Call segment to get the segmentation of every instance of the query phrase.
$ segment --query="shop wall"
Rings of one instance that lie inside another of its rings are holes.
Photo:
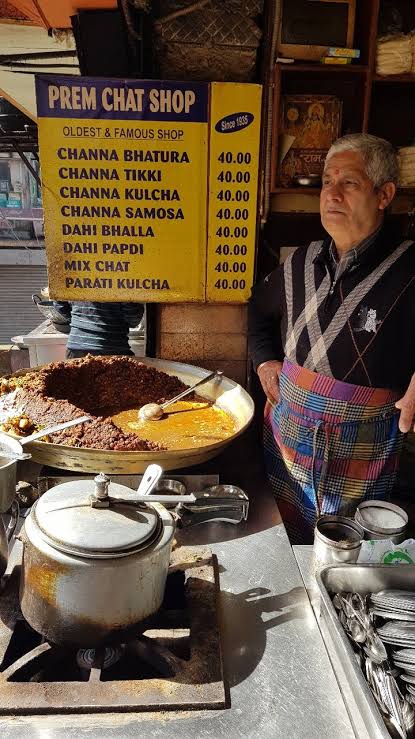
[[[247,307],[243,305],[175,304],[171,305],[159,305],[157,311],[157,357],[197,365],[209,369],[221,369],[228,377],[246,386],[247,376]]]

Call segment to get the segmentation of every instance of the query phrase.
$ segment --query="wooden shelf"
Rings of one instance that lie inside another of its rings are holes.
[[[327,65],[316,63],[312,64],[308,63],[294,63],[283,64],[285,63],[277,63],[277,67],[283,72],[291,73],[300,72],[320,73],[349,74],[363,74],[367,73],[369,68],[365,65],[350,64],[342,65]]]
[[[272,195],[288,194],[289,195],[297,194],[306,195],[320,195],[321,187],[275,187],[271,192]],[[413,187],[404,187],[398,188],[397,192],[397,196],[404,196],[406,195],[411,196],[415,195],[415,186]]]
[[[297,194],[316,195],[320,195],[320,187],[298,187],[276,187],[272,192],[273,195],[278,194]]]
[[[301,196],[298,200],[299,207],[311,211],[317,208],[317,197],[320,193],[320,187],[281,187],[278,152],[282,97],[289,95],[333,95],[343,102],[341,134],[362,131],[387,139],[397,146],[409,145],[414,140],[415,122],[415,107],[410,104],[410,95],[415,88],[415,73],[383,76],[376,73],[376,58],[379,14],[382,5],[381,0],[356,0],[357,14],[353,47],[361,49],[361,57],[346,65],[325,65],[315,61],[297,60],[287,64],[279,62],[275,65],[272,151],[271,192],[276,208],[285,208],[291,198],[296,206],[295,196]],[[402,15],[404,23],[403,32],[408,33],[415,25],[415,0],[394,0]],[[397,193],[403,207],[409,207],[415,195],[415,187],[398,189]],[[304,196],[312,196],[313,200],[306,200]]]
[[[409,74],[393,75],[385,76],[376,74],[373,78],[373,82],[386,83],[415,83],[415,74]]]

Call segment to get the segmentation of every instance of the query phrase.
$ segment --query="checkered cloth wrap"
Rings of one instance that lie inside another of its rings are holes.
[[[316,519],[319,514],[333,514],[352,515],[359,503],[366,499],[388,499],[395,480],[403,438],[398,428],[399,412],[393,406],[399,396],[396,392],[346,383],[299,366],[285,359],[280,379],[280,402],[266,411],[264,430],[265,459],[267,471],[291,543],[312,543]]]

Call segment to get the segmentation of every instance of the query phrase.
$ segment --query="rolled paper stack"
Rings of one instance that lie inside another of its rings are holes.
[[[411,73],[413,68],[413,42],[411,36],[402,34],[378,39],[377,45],[376,66],[376,72],[380,75],[393,75]]]
[[[409,146],[407,147],[403,147],[399,149],[400,175],[400,187],[415,187],[415,146]]]

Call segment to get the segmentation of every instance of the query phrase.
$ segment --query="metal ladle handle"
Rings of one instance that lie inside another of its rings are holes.
[[[15,436],[0,430],[0,454],[9,458],[19,460],[29,459],[31,455],[23,452],[23,447],[31,442],[46,436],[76,425],[87,422],[92,421],[92,417],[86,415],[72,420],[46,427],[26,437]]]
[[[219,370],[215,370],[199,381],[195,384],[187,388],[183,391],[172,398],[159,405],[163,410],[167,407],[172,404],[189,394],[193,392],[195,389],[216,377],[222,377],[223,372]]]
[[[43,437],[57,432],[76,425],[87,422],[92,421],[92,417],[86,415],[77,418],[48,427],[34,433],[27,437],[19,438],[19,443],[23,446],[34,441]]]

